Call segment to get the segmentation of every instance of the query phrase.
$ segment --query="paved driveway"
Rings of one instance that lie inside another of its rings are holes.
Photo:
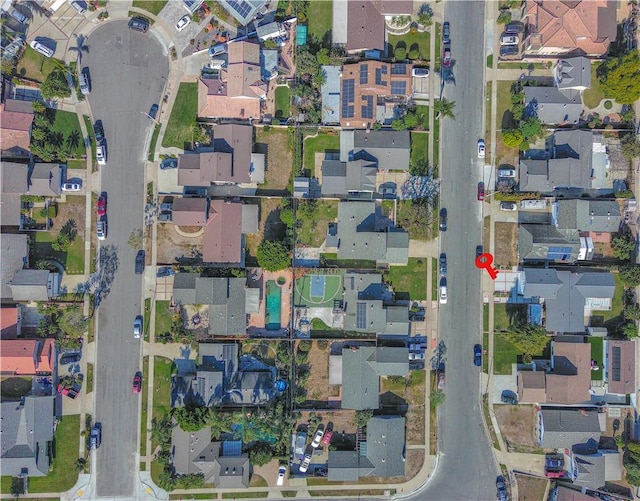
[[[179,33],[175,27],[178,20],[188,12],[181,1],[169,1],[157,17],[163,21],[175,45],[177,52],[180,53],[189,45],[191,39],[194,39],[206,25],[209,18],[198,23],[192,22]]]
[[[55,48],[55,53],[54,57],[64,60],[66,55],[68,41],[75,34],[79,34],[79,27],[85,20],[85,16],[88,12],[83,15],[79,14],[69,3],[64,3],[49,19],[34,9],[30,9],[33,17],[27,34],[29,42],[36,38],[44,40],[44,44],[51,48]]]

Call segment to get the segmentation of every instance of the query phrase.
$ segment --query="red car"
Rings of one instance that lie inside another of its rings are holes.
[[[450,43],[445,43],[443,44],[443,48],[442,65],[445,67],[449,67],[451,64],[451,47]]]
[[[101,195],[98,199],[97,204],[97,216],[100,217],[106,215],[106,197]]]
[[[137,372],[134,377],[133,380],[133,393],[140,393],[142,386],[142,374],[141,372]]]
[[[485,198],[485,190],[483,181],[478,183],[477,192],[477,200],[479,201],[483,201]]]
[[[333,435],[333,431],[329,430],[330,431],[326,431],[322,439],[321,443],[324,445],[329,445],[332,437]]]

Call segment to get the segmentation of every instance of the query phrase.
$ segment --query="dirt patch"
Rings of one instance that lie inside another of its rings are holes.
[[[280,221],[281,201],[277,198],[271,199],[265,198],[260,199],[259,218],[259,228],[257,233],[246,235],[247,251],[247,266],[257,264],[256,258],[258,246],[263,239],[272,240],[281,240],[286,234],[286,226]]]
[[[539,501],[545,498],[545,494],[547,487],[549,481],[545,479],[521,475],[515,475],[517,484],[518,498],[521,501]]]
[[[288,129],[260,128],[256,128],[256,139],[255,152],[266,154],[265,177],[265,182],[258,187],[257,195],[285,196],[290,194],[288,188],[290,183],[293,164],[292,145],[292,134]]]
[[[2,380],[0,383],[0,401],[15,401],[20,400],[20,398],[29,394],[32,388],[32,378],[28,377],[10,377]]]
[[[517,223],[495,222],[495,253],[496,263],[498,267],[511,267],[517,265]]]
[[[412,371],[409,377],[405,378],[403,383],[383,377],[381,379],[381,402],[383,406],[386,400],[391,406],[407,406],[406,419],[406,436],[408,445],[423,445],[425,442],[425,391],[426,371]]]
[[[196,237],[189,237],[183,236],[177,233],[173,224],[158,224],[157,234],[158,242],[162,242],[162,245],[158,245],[157,250],[157,265],[168,265],[176,263],[178,257],[194,257],[201,254],[202,250],[202,236]]]
[[[329,354],[330,352],[329,345],[326,341],[320,344],[325,345],[324,349],[321,348],[318,341],[313,341],[311,350],[309,351],[308,363],[310,374],[309,378],[305,385],[307,392],[307,400],[318,402],[323,402],[326,406],[330,396],[332,396],[331,386],[328,382],[329,364]]]
[[[536,442],[534,431],[535,416],[536,414],[535,407],[531,405],[494,405],[494,411],[499,427],[500,431],[510,453],[511,452],[538,452],[541,450]]]
[[[351,410],[343,409],[339,411],[322,411],[314,413],[321,418],[320,422],[328,428],[330,427],[329,422],[335,434],[343,433],[350,434],[357,433],[357,428],[354,422],[355,415],[355,411]],[[300,418],[295,426],[306,425],[310,417],[311,411],[300,411]]]

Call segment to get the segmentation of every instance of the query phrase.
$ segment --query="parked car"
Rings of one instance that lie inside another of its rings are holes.
[[[163,170],[169,169],[173,169],[178,167],[178,159],[176,158],[165,158],[160,164],[160,169]]]
[[[525,29],[524,25],[522,22],[516,21],[512,21],[506,25],[504,33],[509,34],[517,34],[524,33]]]
[[[170,212],[163,212],[165,213],[160,213],[158,216],[158,221],[161,222],[168,222],[172,221],[172,213]]]
[[[133,335],[135,339],[140,339],[143,328],[143,318],[140,314],[134,319],[133,328]]]
[[[307,433],[303,431],[298,431],[295,438],[294,451],[294,455],[295,459],[299,460],[303,459],[306,447]]]
[[[176,25],[176,29],[179,33],[189,25],[191,21],[191,17],[188,15],[183,15],[178,21]]]
[[[564,468],[564,455],[557,453],[550,453],[545,456],[545,470],[559,470]]]
[[[480,255],[484,253],[483,251],[483,247],[482,245],[478,245],[476,248],[476,258],[480,256]]]
[[[451,50],[450,43],[444,43],[443,46],[443,50],[442,65],[445,67],[449,67],[451,64]]]
[[[442,277],[440,281],[440,286],[439,303],[442,304],[447,304],[448,299],[447,292],[447,281],[445,277]]]
[[[306,473],[310,464],[312,457],[312,453],[308,450],[305,454],[303,459],[300,464],[299,468],[299,472],[302,473]]]
[[[91,427],[90,440],[90,449],[97,449],[101,445],[102,435],[102,427],[101,423],[97,422]]]
[[[475,344],[474,347],[473,351],[474,355],[474,365],[478,367],[482,366],[482,348],[480,344]]]
[[[500,39],[500,46],[516,45],[519,43],[519,39],[517,35],[509,34],[503,34]]]
[[[506,487],[504,480],[504,477],[501,475],[497,477],[496,482],[497,494],[497,498],[501,501],[506,501],[507,498]]]
[[[97,202],[96,213],[98,217],[101,217],[106,215],[106,211],[107,199],[105,195],[104,194],[100,196],[99,195]]]
[[[167,212],[172,211],[173,203],[174,202],[163,202],[165,203],[161,203],[160,210],[160,212]]]
[[[57,391],[61,394],[67,396],[72,399],[74,399],[78,396],[79,392],[74,389],[70,388],[64,388],[60,385],[58,385]]]
[[[485,198],[485,189],[484,184],[483,182],[479,182],[477,186],[477,200],[479,201],[483,201]]]
[[[149,24],[145,18],[135,17],[130,20],[128,25],[130,29],[132,29],[144,33],[148,32]]]
[[[518,46],[516,45],[505,45],[500,47],[500,55],[501,57],[508,56],[513,56],[518,54]]]
[[[102,166],[106,165],[106,150],[104,146],[105,145],[98,145],[96,148],[96,158],[98,165]]]
[[[428,68],[414,67],[412,70],[412,75],[413,77],[426,78],[429,76],[429,70]]]
[[[485,157],[485,143],[484,139],[479,139],[477,143],[477,154],[479,159],[484,159]]]
[[[152,119],[155,119],[159,108],[158,104],[153,104],[150,109],[149,113],[149,117]]]
[[[333,432],[334,431],[330,430],[325,431],[325,432],[321,442],[324,445],[330,445],[331,440],[333,435]]]
[[[516,393],[510,390],[503,390],[501,394],[501,401],[504,403],[513,405],[517,405],[518,403],[518,398]]]
[[[220,43],[215,45],[209,49],[209,55],[212,56],[216,56],[225,53],[227,49],[226,47],[226,43]]]
[[[142,274],[144,270],[145,266],[145,251],[141,249],[138,252],[135,259],[135,274]]]
[[[515,178],[516,176],[516,171],[515,169],[505,168],[500,168],[497,173],[498,177],[511,178]]]
[[[60,365],[67,365],[75,363],[78,363],[81,359],[81,353],[75,352],[70,352],[62,355],[59,361]]]
[[[12,18],[16,20],[22,24],[25,24],[27,21],[27,17],[21,12],[14,8],[10,8],[12,9],[9,9],[8,13]]]
[[[107,225],[105,220],[101,220],[97,222],[96,227],[96,235],[99,241],[100,240],[104,240],[106,239],[107,231]]]
[[[441,208],[439,214],[440,219],[439,226],[440,231],[446,231],[447,229],[447,209],[445,208]]]
[[[323,425],[319,425],[319,426],[314,435],[313,441],[312,441],[311,445],[314,449],[318,447],[320,447],[319,446],[324,435],[324,429]]]
[[[439,259],[440,274],[443,276],[447,276],[447,260],[446,253],[441,253]]]
[[[159,267],[157,270],[157,277],[160,278],[167,277],[171,276],[175,274],[175,272],[172,267]]]
[[[426,360],[425,359],[425,353],[423,352],[420,352],[416,353],[409,353],[409,360],[414,361]]]
[[[50,58],[54,55],[55,51],[36,40],[32,40],[34,41],[30,42],[30,47],[39,53],[46,57]]]
[[[81,183],[79,182],[66,182],[61,186],[61,190],[63,191],[70,192],[76,192],[81,190]]]
[[[133,393],[140,393],[142,386],[142,372],[138,371],[134,376],[132,386]]]
[[[445,373],[441,372],[438,375],[438,379],[437,388],[439,391],[443,391],[445,387],[445,383],[446,379]]]
[[[87,6],[85,1],[81,0],[74,0],[71,2],[71,6],[80,14],[84,14],[87,10]]]
[[[278,486],[282,486],[286,475],[286,471],[287,471],[285,466],[280,466],[278,470],[277,485]]]
[[[83,95],[87,95],[90,93],[91,89],[89,71],[89,67],[84,67],[78,75],[78,79],[80,90]]]
[[[97,144],[100,144],[104,139],[104,131],[103,127],[102,122],[101,120],[97,120],[93,126],[95,139]]]
[[[504,211],[517,211],[517,204],[514,202],[501,202],[500,205],[500,209]]]
[[[445,43],[449,43],[450,41],[450,23],[447,21],[443,23],[442,30],[442,42]]]

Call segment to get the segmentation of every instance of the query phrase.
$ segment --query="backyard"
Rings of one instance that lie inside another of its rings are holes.
[[[197,83],[187,83],[183,82],[180,85],[165,132],[162,143],[162,147],[176,147],[185,150],[190,148],[193,135],[193,127],[196,121],[198,111],[197,107],[198,103]]]
[[[419,55],[417,59],[422,59],[426,61],[430,61],[430,33],[426,31],[424,32],[416,32],[414,33],[410,32],[401,36],[389,34],[388,37],[388,42],[392,47],[394,54],[399,45],[400,44],[404,43],[407,57],[409,57],[410,52],[417,49]]]
[[[289,87],[285,85],[282,85],[275,88],[275,118],[288,118],[290,113],[290,96]]]
[[[397,299],[416,301],[426,300],[426,288],[427,258],[409,258],[409,263],[405,266],[391,266],[385,278],[393,288]],[[437,268],[434,268],[434,275],[437,275]]]
[[[296,215],[297,223],[299,226],[296,231],[297,244],[316,248],[320,247],[326,238],[329,223],[337,220],[338,201],[334,200],[307,200],[301,199],[299,203]],[[310,206],[314,206],[313,210],[307,210]]]
[[[603,379],[604,357],[604,350],[603,346],[604,340],[602,337],[588,336],[587,339],[591,346],[591,359],[600,370],[591,370],[591,380],[596,380],[600,381]]]
[[[313,341],[306,364],[309,369],[309,376],[307,382],[303,385],[307,392],[305,405],[313,405],[316,407],[326,407],[330,396],[338,397],[339,391],[339,387],[328,384],[329,356],[330,349],[327,341],[323,340],[321,341]]]
[[[333,10],[331,1],[314,1],[309,3],[307,10],[307,14],[309,34],[314,36],[318,41],[322,41],[328,31],[329,33],[329,37],[332,29],[332,20]]]
[[[257,250],[259,245],[263,239],[272,240],[280,240],[286,236],[286,226],[281,222],[280,213],[282,208],[280,199],[276,198],[261,198],[260,201],[258,233],[255,233],[246,235],[246,240],[247,254],[246,252],[247,265],[252,265],[256,263]]]
[[[17,65],[16,71],[19,76],[42,83],[43,83],[48,75],[55,69],[59,67],[59,64],[64,64],[60,60],[53,58],[48,58],[37,52],[28,45],[27,45],[22,57]]]
[[[320,162],[316,165],[316,153],[324,153],[327,149],[339,153],[340,145],[340,140],[339,135],[334,132],[332,133],[325,133],[321,132],[314,137],[307,137],[304,141],[304,168],[310,173],[310,177],[315,177],[317,171],[316,167],[319,169],[324,155],[321,156]]]
[[[258,187],[256,195],[279,196],[285,196],[289,194],[289,187],[292,180],[291,178],[293,162],[291,142],[293,137],[289,130],[262,127],[255,130],[256,152],[266,153],[266,163],[265,182]]]

